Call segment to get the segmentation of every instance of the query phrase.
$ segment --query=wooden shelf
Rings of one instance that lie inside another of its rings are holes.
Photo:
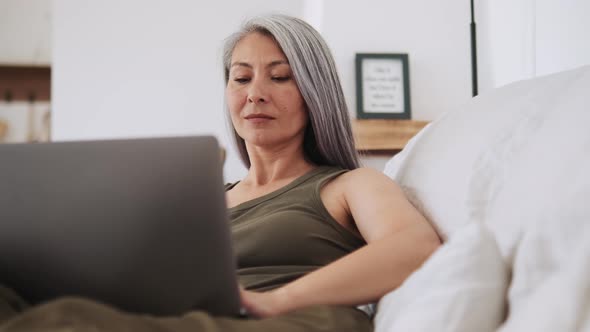
[[[355,138],[356,148],[359,152],[363,152],[371,154],[388,154],[400,152],[410,139],[429,123],[428,121],[402,120],[372,119],[355,119],[352,121],[353,129],[353,133]]]
[[[0,64],[0,99],[6,102],[15,101],[49,101],[51,93],[50,91],[51,81],[51,68],[43,66],[8,66]]]

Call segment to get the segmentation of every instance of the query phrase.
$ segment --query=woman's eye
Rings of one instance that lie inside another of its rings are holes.
[[[250,79],[249,78],[237,77],[239,78],[234,78],[234,80],[235,82],[243,84],[243,83],[247,83]]]
[[[273,76],[272,79],[273,81],[282,82],[288,81],[291,77],[287,76]]]

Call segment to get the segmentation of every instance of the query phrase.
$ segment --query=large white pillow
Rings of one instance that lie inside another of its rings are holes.
[[[520,306],[517,313],[511,315],[500,331],[505,332],[519,332],[524,331],[547,332],[590,331],[590,313],[590,228],[587,228],[579,239],[583,240],[572,244],[572,253],[563,259],[559,268],[552,271],[532,292]]]
[[[497,135],[495,140],[487,146],[487,150],[476,161],[474,167],[481,176],[472,178],[469,193],[470,200],[469,214],[472,219],[485,221],[496,236],[500,248],[507,261],[512,262],[518,241],[522,239],[525,227],[551,227],[558,221],[572,217],[572,208],[576,206],[589,207],[586,211],[590,214],[590,206],[584,196],[585,184],[580,183],[588,180],[586,163],[590,163],[590,131],[586,128],[590,120],[590,65],[579,69],[548,76],[540,80],[531,80],[531,94],[539,98],[530,101],[530,107],[518,110],[519,117],[509,129]]]
[[[470,223],[452,234],[447,242],[426,261],[422,267],[415,272],[397,289],[391,292],[381,299],[374,322],[376,332],[393,332],[398,331],[413,332],[451,332],[495,331],[504,319],[505,309],[505,296],[508,283],[508,269],[503,262],[493,237],[480,223]]]
[[[503,87],[477,97],[459,109],[448,113],[425,129],[415,141],[387,164],[384,172],[394,179],[405,191],[410,200],[431,222],[437,229],[443,238],[469,220],[481,220],[489,202],[496,170],[492,167],[480,167],[485,154],[501,166],[507,156],[494,152],[488,153],[494,146],[502,148],[503,144],[519,138],[512,135],[519,133],[520,128],[530,115],[539,111],[545,113],[552,109],[556,94],[577,79],[580,71],[589,71],[590,67],[583,69],[515,83]]]
[[[563,274],[563,291],[571,294],[588,292],[587,286],[578,286],[562,270],[566,269],[579,244],[590,239],[583,237],[590,232],[590,131],[587,126],[590,121],[590,66],[580,69],[553,76],[557,85],[550,93],[551,97],[534,112],[526,113],[527,117],[519,122],[519,132],[518,139],[513,138],[491,146],[487,158],[482,158],[481,167],[494,175],[481,185],[488,188],[488,204],[479,213],[495,236],[503,256],[513,269],[512,283],[509,292],[509,321],[519,321],[518,326],[522,327],[522,316],[532,318],[531,307],[555,308],[556,297],[552,288],[561,283],[549,281]],[[568,301],[559,301],[570,313],[579,312],[583,313],[588,309],[575,307],[575,298],[565,296]],[[580,271],[580,277],[590,281],[590,271]],[[509,330],[536,330],[537,323],[531,320],[531,329],[514,328]],[[539,321],[547,320],[547,327],[554,321],[548,317],[538,316]],[[573,315],[570,324],[582,318]]]
[[[510,85],[474,100],[469,109],[456,111],[435,122],[404,151],[389,162],[385,171],[405,189],[411,201],[425,213],[443,235],[449,234],[468,221],[485,222],[494,234],[503,258],[510,264],[514,264],[513,280],[509,295],[511,320],[525,315],[536,289],[541,287],[551,275],[562,268],[561,263],[573,249],[573,245],[581,240],[582,229],[590,226],[590,205],[586,204],[590,193],[588,181],[590,141],[586,126],[590,121],[590,66]],[[590,320],[588,315],[577,318]]]

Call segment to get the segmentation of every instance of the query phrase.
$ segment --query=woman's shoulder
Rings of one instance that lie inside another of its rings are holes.
[[[393,182],[393,180],[383,173],[375,169],[366,167],[361,167],[356,169],[348,171],[341,176],[342,180],[348,184],[355,185],[378,183],[384,182],[389,183]]]
[[[393,180],[383,173],[373,168],[363,167],[347,171],[338,176],[328,184],[333,188],[342,193],[353,192],[357,193],[374,191],[384,187],[397,187],[397,184]]]

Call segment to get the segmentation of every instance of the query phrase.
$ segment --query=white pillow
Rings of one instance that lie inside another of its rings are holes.
[[[492,145],[513,130],[523,116],[523,112],[534,110],[552,94],[547,91],[556,91],[560,82],[550,78],[542,78],[531,81],[518,82],[476,97],[462,107],[445,115],[420,132],[420,136],[386,165],[384,172],[396,181],[404,190],[408,198],[426,217],[435,227],[443,239],[466,222],[473,219],[469,214],[472,209],[468,206],[473,203],[481,204],[487,202],[487,188],[480,188],[481,196],[471,189],[471,179],[476,178],[486,178],[491,176],[475,167],[476,163]]]
[[[504,319],[505,307],[505,295],[508,282],[508,270],[502,260],[493,237],[483,226],[477,223],[470,223],[451,235],[449,240],[398,288],[381,299],[375,319],[375,331],[380,332],[404,331],[427,332],[437,331],[470,332],[476,331],[480,332],[495,331]]]
[[[512,281],[508,296],[510,310],[508,319],[518,321],[516,330],[536,331],[537,320],[542,321],[547,318],[547,327],[554,321],[547,317],[542,317],[543,307],[556,308],[558,303],[562,303],[569,313],[582,312],[589,309],[575,306],[575,299],[567,296],[559,301],[554,288],[561,283],[550,279],[563,275],[562,288],[570,294],[589,292],[587,286],[573,282],[566,271],[568,263],[579,244],[589,240],[584,234],[590,233],[590,206],[587,201],[590,196],[590,132],[587,126],[590,121],[590,93],[590,66],[553,76],[556,85],[543,102],[535,113],[530,113],[520,124],[528,133],[517,140],[513,140],[491,147],[489,160],[502,160],[487,163],[488,169],[494,174],[493,185],[488,184],[489,204],[481,213],[489,229],[494,233],[503,256],[512,267]],[[523,317],[529,317],[531,328],[521,328],[526,321]],[[579,276],[590,281],[590,270]],[[581,318],[573,315],[569,320],[570,324]],[[537,312],[539,318],[532,320],[532,312]],[[559,328],[554,331],[563,331]]]
[[[472,178],[470,185],[469,217],[474,220],[484,220],[495,236],[503,256],[511,263],[519,240],[523,237],[523,233],[528,224],[542,224],[544,228],[555,220],[567,219],[567,215],[571,215],[571,208],[565,210],[565,206],[587,206],[584,185],[579,183],[590,178],[583,164],[590,164],[590,132],[587,128],[590,118],[590,95],[587,90],[590,85],[590,65],[579,69],[561,73],[530,81],[529,106],[518,111],[519,116],[510,129],[498,135],[476,162],[474,167],[481,176]],[[553,214],[547,215],[551,207]]]
[[[590,228],[579,238],[583,241],[574,243],[570,257],[563,260],[561,268],[553,271],[532,292],[519,309],[517,314],[510,315],[507,321],[500,331],[505,332],[517,332],[524,331],[547,332],[590,331],[590,313]]]
[[[408,141],[404,147],[400,152],[396,154],[386,163],[383,173],[393,179],[398,179],[398,174],[404,170],[404,166],[406,163],[406,158],[414,153],[419,153],[414,151],[420,150],[420,142],[422,138],[428,131],[432,123],[429,123]]]

